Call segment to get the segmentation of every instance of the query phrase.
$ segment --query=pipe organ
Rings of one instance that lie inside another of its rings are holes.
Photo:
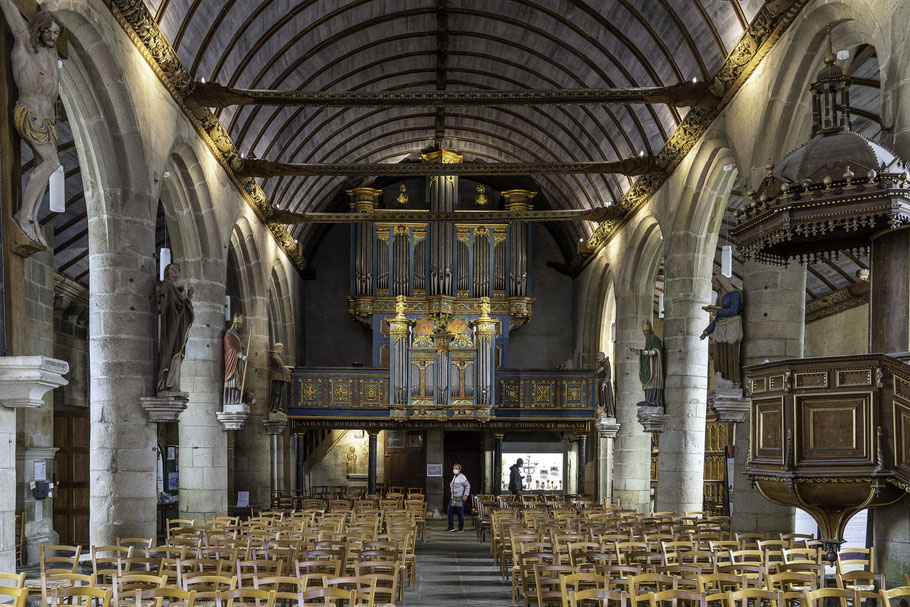
[[[460,197],[458,176],[434,176],[426,179],[424,202],[419,195],[408,196],[417,208],[383,208],[383,190],[363,186],[347,191],[352,213],[372,213],[376,221],[351,225],[351,314],[373,330],[373,366],[390,369],[390,407],[407,417],[433,416],[483,418],[497,401],[494,386],[495,369],[507,366],[509,332],[522,326],[530,318],[532,302],[529,266],[530,224],[519,220],[522,212],[531,209],[536,192],[516,189],[499,192],[497,209],[492,191],[481,210],[507,210],[516,212],[516,221],[477,222],[476,218],[465,222],[420,221],[427,214],[478,210],[473,196]],[[423,154],[423,162],[459,163],[462,156],[447,149]]]

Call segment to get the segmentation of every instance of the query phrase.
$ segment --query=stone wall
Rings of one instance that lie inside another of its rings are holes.
[[[805,357],[829,356],[867,353],[869,334],[868,303],[837,314],[806,324],[805,329]]]

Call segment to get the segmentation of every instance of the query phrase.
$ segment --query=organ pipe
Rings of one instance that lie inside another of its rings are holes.
[[[394,231],[392,263],[393,265],[393,290],[392,295],[408,295],[410,278],[410,241],[408,228],[404,227],[396,227]]]
[[[372,295],[373,267],[373,225],[364,223],[357,223],[354,229],[354,261],[355,295]],[[381,194],[381,190],[363,187],[345,191],[351,199],[351,207],[354,213],[373,213],[378,202],[378,198]]]

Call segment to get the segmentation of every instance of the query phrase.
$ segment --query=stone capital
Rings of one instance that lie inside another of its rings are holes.
[[[287,415],[279,411],[274,411],[269,413],[268,419],[263,420],[263,425],[268,435],[281,435],[287,427],[288,423]]]
[[[723,422],[741,423],[748,419],[751,399],[744,397],[742,389],[736,388],[723,388],[719,387],[714,390],[709,390],[707,398],[707,406],[717,414],[719,420]]]
[[[223,410],[216,413],[216,417],[221,424],[224,431],[234,431],[242,429],[243,425],[250,415],[250,407],[246,404],[240,404],[238,405],[225,405]]]
[[[184,392],[177,391],[160,392],[157,396],[149,397],[140,397],[140,404],[145,409],[149,416],[149,420],[154,423],[177,422],[181,412],[186,409],[189,398],[189,394]]]
[[[615,417],[604,417],[597,420],[595,426],[600,437],[603,438],[613,439],[617,436],[621,426],[617,421]]]
[[[69,371],[69,364],[65,361],[55,359],[44,356],[0,356],[0,404],[9,408],[40,407],[44,404],[44,395],[51,390],[69,383],[63,376]]]
[[[641,424],[645,432],[656,433],[662,433],[670,420],[670,416],[665,414],[663,407],[644,405],[639,405],[637,414],[638,420]]]

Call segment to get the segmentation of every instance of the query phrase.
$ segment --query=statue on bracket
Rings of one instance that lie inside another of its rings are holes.
[[[157,296],[157,309],[160,321],[160,335],[158,353],[158,373],[156,389],[158,393],[165,392],[176,392],[180,390],[181,365],[185,356],[185,348],[190,328],[194,321],[194,311],[192,301],[194,288],[185,289],[176,283],[180,273],[180,266],[176,263],[170,263],[164,269],[164,279],[159,286]]]
[[[31,242],[22,250],[34,251],[43,250],[47,245],[38,222],[39,207],[52,174],[61,166],[57,154],[58,133],[56,124],[55,107],[58,96],[60,76],[59,57],[56,48],[57,40],[63,28],[60,19],[52,12],[39,9],[30,22],[26,22],[12,0],[0,0],[0,5],[15,39],[11,56],[13,77],[19,92],[13,118],[18,135],[32,148],[36,163],[22,197],[21,206],[13,216],[13,221]]]
[[[606,417],[611,418],[616,418],[615,410],[610,359],[602,352],[598,352],[597,366],[595,370],[595,377],[597,384],[598,405],[597,412],[598,419]]]
[[[232,324],[226,331],[223,339],[224,349],[224,382],[223,401],[224,405],[242,405],[241,393],[245,377],[248,358],[243,350],[239,335],[243,322],[243,315],[235,315]]]
[[[284,411],[287,405],[285,398],[286,388],[291,379],[290,374],[290,369],[285,365],[281,355],[283,352],[283,343],[275,343],[270,356],[270,390],[269,411]]]
[[[739,387],[741,383],[740,370],[740,347],[743,339],[742,316],[743,295],[741,291],[735,288],[729,278],[719,274],[712,278],[712,289],[718,293],[717,304],[702,307],[711,314],[710,323],[701,334],[700,339],[706,339],[709,335],[714,346],[715,372],[734,387]],[[723,382],[718,381],[718,387]]]
[[[665,363],[664,345],[659,337],[654,334],[651,322],[645,319],[642,324],[642,330],[646,340],[644,348],[629,348],[633,352],[639,354],[640,360],[640,380],[645,393],[645,400],[636,404],[640,406],[664,407],[664,397]]]

